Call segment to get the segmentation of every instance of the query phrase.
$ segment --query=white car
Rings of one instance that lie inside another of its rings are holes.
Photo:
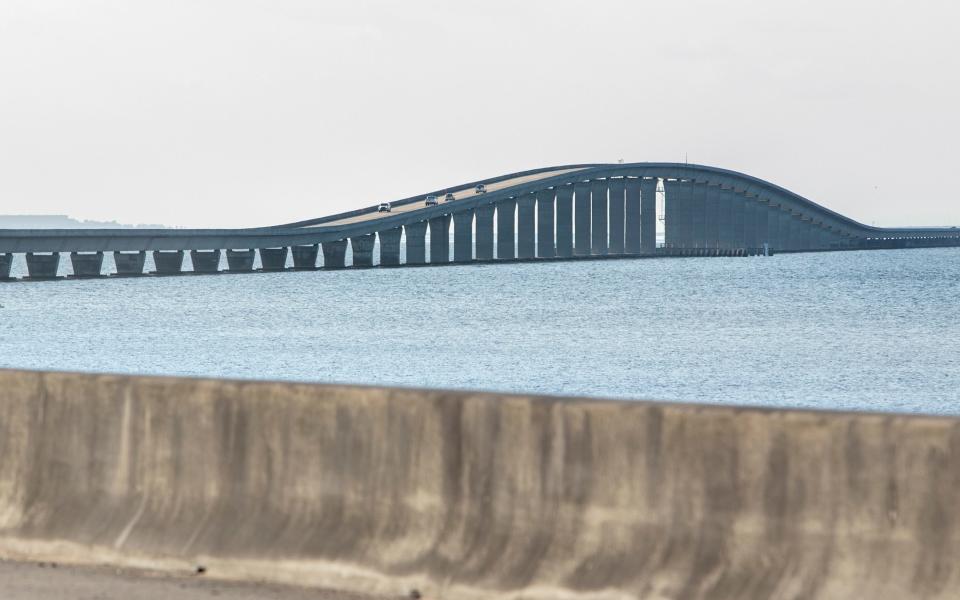
[[[486,193],[486,188],[484,184],[480,184],[476,186],[475,191],[476,194]]]
[[[439,203],[438,202],[437,196],[433,195],[428,195],[425,200],[425,206],[435,206]]]
[[[380,212],[391,212],[391,205],[388,201],[384,203],[380,203],[378,206],[377,211]]]
[[[456,199],[454,194],[452,193],[447,193],[444,198],[444,202],[450,202],[455,200]]]

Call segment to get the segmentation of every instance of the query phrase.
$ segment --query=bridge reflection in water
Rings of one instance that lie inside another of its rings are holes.
[[[378,212],[377,206],[295,223],[251,229],[0,230],[0,279],[9,280],[15,255],[24,254],[29,279],[56,279],[62,253],[68,253],[74,277],[103,277],[105,253],[112,253],[115,276],[144,276],[147,252],[152,252],[155,275],[181,274],[188,254],[195,273],[209,273],[324,269],[518,260],[553,260],[591,257],[684,256],[747,256],[791,252],[926,247],[960,246],[960,229],[955,227],[881,228],[864,225],[769,182],[740,173],[712,167],[673,163],[567,165],[527,171],[465,184],[392,202],[390,212]],[[438,205],[425,205],[427,195],[441,196]],[[475,193],[477,184],[484,184],[486,193]],[[658,222],[663,230],[663,242],[658,242]],[[220,270],[224,253],[228,268]]]

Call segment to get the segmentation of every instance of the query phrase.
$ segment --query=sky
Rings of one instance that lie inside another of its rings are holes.
[[[960,5],[945,1],[811,0],[800,2],[757,0],[647,2],[619,0],[563,1],[162,0],[1,0],[0,5],[0,214],[67,214],[76,218],[191,227],[243,227],[268,225],[325,215],[528,168],[586,162],[688,161],[736,170],[771,181],[862,222],[879,225],[960,225],[960,200],[954,183],[960,126],[960,43],[956,34]]]

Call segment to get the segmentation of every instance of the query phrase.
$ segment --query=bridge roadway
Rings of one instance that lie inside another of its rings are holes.
[[[0,230],[0,280],[9,279],[15,254],[24,253],[30,279],[57,278],[61,253],[68,253],[74,277],[103,277],[105,253],[112,252],[117,276],[144,275],[146,252],[152,252],[156,274],[180,274],[188,252],[195,273],[217,273],[225,251],[228,272],[277,271],[289,268],[304,269],[373,266],[379,240],[379,264],[388,266],[500,260],[527,260],[601,256],[673,255],[688,256],[735,256],[789,252],[945,246],[960,246],[960,229],[955,227],[881,228],[867,226],[773,184],[745,174],[714,167],[676,163],[570,164],[519,172],[393,201],[391,212],[380,213],[375,206],[304,221],[259,228],[235,229]],[[438,206],[425,206],[424,199],[430,194],[441,197]],[[657,244],[657,221],[664,222],[664,243]],[[489,193],[475,194],[473,188],[482,182]],[[456,196],[452,202],[442,201],[446,191]],[[662,209],[658,209],[657,193],[664,194]],[[348,246],[353,260],[347,264]]]

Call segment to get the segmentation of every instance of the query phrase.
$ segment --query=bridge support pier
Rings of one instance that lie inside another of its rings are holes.
[[[711,188],[708,200],[717,206],[717,238],[718,248],[723,249],[722,256],[731,256],[730,250],[736,247],[733,242],[734,236],[732,202],[731,195],[721,187],[716,188]]]
[[[574,204],[574,208],[575,212],[574,217],[575,221],[574,234],[574,255],[579,256],[588,256],[591,252],[591,191],[589,182],[577,182],[574,186],[575,195]]]
[[[227,265],[227,272],[253,272],[256,253],[255,249],[226,249]]]
[[[126,252],[114,251],[113,256],[116,269],[116,275],[120,277],[143,276],[146,256],[146,251],[132,252]]]
[[[707,208],[707,187],[705,183],[698,183],[691,180],[690,203],[692,231],[688,246],[695,248],[706,248],[708,244],[706,230]]]
[[[607,180],[593,180],[591,188],[591,255],[608,255],[608,200],[607,196],[608,186]]]
[[[55,279],[57,276],[60,258],[60,253],[42,254],[28,252],[25,256],[26,260],[28,276],[31,279]]]
[[[623,254],[625,250],[625,178],[621,177],[608,179],[609,203],[609,214],[608,218],[609,234],[608,250],[610,254]]]
[[[260,248],[259,251],[261,262],[261,271],[282,271],[286,269],[288,250],[287,246],[277,248]]]
[[[640,252],[647,254],[655,254],[657,246],[657,200],[656,196],[659,180],[655,178],[649,179],[640,180]]]
[[[473,257],[473,226],[474,212],[472,209],[452,214],[454,234],[454,262],[462,263],[471,261]]]
[[[319,253],[319,244],[310,244],[308,245],[295,245],[290,248],[293,261],[293,268],[296,270],[317,270],[317,261]]]
[[[93,278],[100,277],[102,273],[103,255],[102,250],[94,253],[87,253],[71,252],[70,257],[73,270],[73,276],[76,278]]]
[[[744,198],[744,247],[748,249],[754,249],[758,247],[757,224],[758,205],[755,199],[751,198]]]
[[[811,221],[809,219],[805,219],[801,217],[800,222],[798,249],[803,251],[807,251],[813,248],[812,241],[813,226]]]
[[[638,178],[625,178],[624,183],[624,252],[628,254],[638,254],[643,252],[643,235],[644,231],[643,210],[643,180]]]
[[[475,209],[476,219],[476,256],[477,260],[486,261],[493,260],[494,256],[494,221],[496,208],[494,204],[480,206]]]
[[[168,251],[163,251],[155,250],[152,252],[155,268],[155,273],[159,275],[168,275],[181,274],[184,255],[184,250]]]
[[[194,273],[210,274],[219,272],[219,265],[221,257],[221,249],[207,251],[197,250],[191,250],[190,253]]]
[[[401,257],[400,253],[401,247],[401,239],[403,232],[401,227],[378,231],[380,256],[380,264],[384,266],[395,266],[401,264]]]
[[[679,180],[665,183],[665,187],[668,191],[665,200],[667,209],[666,228],[666,241],[669,246],[675,248],[691,248],[693,243],[692,182]]]
[[[351,237],[350,240],[353,258],[352,263],[352,267],[369,267],[373,265],[373,250],[376,239],[376,235],[372,233]]]
[[[566,185],[556,188],[556,233],[555,235],[556,255],[560,257],[571,257],[573,254],[573,197],[574,189],[572,185]]]
[[[535,226],[536,195],[532,193],[527,193],[517,197],[517,259],[529,259],[534,258],[536,253]]]
[[[755,230],[756,232],[756,248],[761,249],[765,243],[771,245],[768,228],[768,203],[755,200],[756,208]]]
[[[7,281],[11,279],[11,272],[14,255],[13,253],[0,253],[0,281]]]
[[[741,195],[733,191],[726,192],[730,199],[730,205],[732,217],[732,235],[731,240],[732,248],[737,249],[742,249],[747,247],[746,223],[747,218],[746,199]]]
[[[719,233],[720,223],[720,204],[716,201],[717,197],[716,191],[719,186],[703,184],[701,194],[703,198],[704,212],[704,247],[710,250],[712,255],[716,255],[715,251],[720,247]]]
[[[771,251],[779,251],[782,246],[782,240],[780,230],[780,220],[779,213],[781,213],[779,206],[769,203],[767,206],[766,215],[767,223],[766,227],[767,233],[767,241],[769,242]]]
[[[515,243],[516,239],[515,234],[515,219],[517,203],[516,199],[511,198],[497,203],[497,259],[516,259]]]
[[[421,222],[411,223],[404,226],[405,236],[405,254],[406,264],[417,265],[426,263],[426,246],[425,237],[428,224],[427,220]]]
[[[430,235],[430,264],[447,263],[450,261],[450,252],[449,248],[450,234],[450,224],[451,218],[449,214],[429,219]]]
[[[537,191],[537,243],[536,256],[543,258],[552,258],[556,256],[556,251],[554,227],[554,200],[556,191],[552,189]]]
[[[345,258],[348,240],[344,239],[325,242],[321,243],[324,261],[323,265],[324,269],[341,269],[345,268]]]

